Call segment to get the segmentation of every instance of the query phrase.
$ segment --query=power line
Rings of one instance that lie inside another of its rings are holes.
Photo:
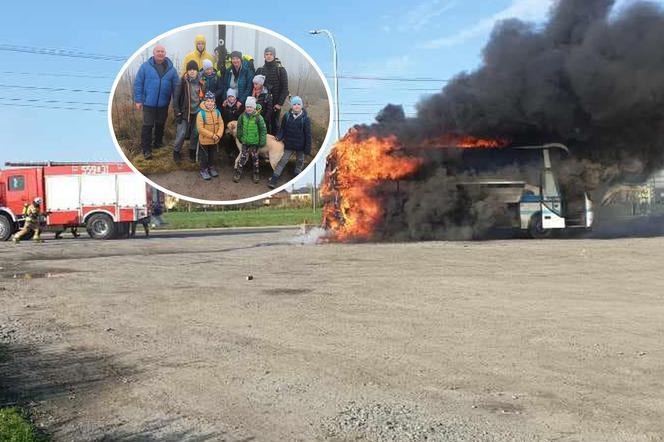
[[[339,79],[363,80],[384,81],[393,82],[391,81],[402,82],[439,82],[446,83],[451,81],[450,79],[446,79],[417,77],[413,78],[407,77],[381,77],[377,76],[357,75],[342,75],[344,74],[338,76]],[[331,75],[324,75],[328,78],[335,78]]]
[[[107,106],[107,103],[99,102],[90,102],[70,101],[50,100],[38,99],[18,98],[14,98],[0,97],[0,100],[3,100],[19,102],[38,102],[45,103],[66,104],[89,105],[96,105]]]
[[[418,105],[415,103],[378,103],[380,102],[372,103],[358,103],[350,102],[348,103],[340,103],[340,106],[344,107],[345,106],[364,106],[362,107],[371,106],[386,106],[389,104],[393,104],[393,105],[410,107]]]
[[[59,106],[45,106],[34,104],[9,103],[8,103],[0,103],[0,106],[21,107],[39,108],[53,110],[66,110],[87,111],[106,112],[106,109],[98,109],[77,107]]]
[[[64,77],[83,78],[110,79],[114,77],[108,75],[90,74],[75,73],[59,72],[45,72],[41,71],[29,72],[3,71],[0,71],[0,74],[17,75],[23,75],[46,76]]]
[[[19,89],[24,91],[29,90],[43,90],[61,92],[63,91],[70,92],[99,93],[104,94],[110,94],[110,91],[93,90],[85,89],[56,88],[36,86],[14,85],[0,84],[0,88],[10,88]]]
[[[98,60],[109,61],[124,61],[128,58],[124,56],[85,52],[77,49],[59,48],[50,48],[30,46],[6,44],[0,44],[0,51],[18,52],[25,53],[44,55],[78,58]]]
[[[391,91],[421,91],[440,92],[441,90],[442,89],[422,88],[390,88]],[[343,89],[350,90],[362,90],[371,91],[375,90],[375,88],[367,87],[342,87],[344,86],[340,87]]]

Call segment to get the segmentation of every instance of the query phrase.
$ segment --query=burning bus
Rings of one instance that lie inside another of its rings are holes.
[[[527,232],[533,238],[545,238],[551,236],[555,231],[591,229],[593,221],[593,205],[588,193],[585,189],[566,186],[562,183],[553,164],[564,162],[569,156],[569,149],[561,144],[554,143],[538,146],[526,146],[506,147],[497,152],[492,152],[482,149],[464,150],[461,155],[464,168],[471,168],[472,178],[458,181],[457,186],[480,188],[475,193],[492,200],[496,205],[494,227],[513,228]],[[492,156],[491,161],[485,161],[488,153]],[[512,179],[505,179],[506,174],[513,174]],[[491,169],[485,171],[487,163],[491,165]],[[497,176],[493,176],[491,172],[497,172]]]
[[[324,202],[324,227],[328,229],[333,240],[416,239],[471,239],[493,228],[506,228],[524,231],[534,238],[547,238],[555,232],[574,230],[579,231],[590,229],[593,222],[593,205],[586,189],[561,182],[559,171],[564,167],[570,156],[568,148],[560,143],[534,146],[510,146],[504,141],[474,139],[469,137],[431,141],[415,147],[403,145],[396,137],[365,136],[361,131],[353,131],[338,143],[328,158],[323,188]]]

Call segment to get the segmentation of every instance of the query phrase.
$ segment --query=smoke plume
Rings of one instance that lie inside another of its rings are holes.
[[[645,2],[634,3],[618,15],[612,14],[613,0],[560,0],[552,9],[547,23],[539,26],[512,18],[497,24],[483,52],[483,62],[477,70],[457,76],[440,92],[418,103],[416,118],[405,118],[400,106],[390,105],[381,111],[373,125],[359,128],[366,136],[394,134],[408,147],[451,134],[506,140],[513,145],[539,145],[551,142],[565,143],[574,156],[561,171],[563,186],[583,188],[596,192],[595,201],[601,199],[601,192],[617,182],[639,182],[664,165],[664,13],[659,6]],[[451,152],[420,153],[426,160],[417,177],[394,191],[388,183],[375,189],[375,195],[383,201],[385,221],[376,232],[376,237],[404,239],[467,238],[485,230],[502,209],[487,195],[473,195],[450,184],[448,179],[466,173],[455,169],[456,153]],[[491,173],[510,176],[513,171],[497,166]]]

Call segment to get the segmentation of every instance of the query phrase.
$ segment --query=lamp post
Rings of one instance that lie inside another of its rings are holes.
[[[309,31],[310,34],[315,35],[325,34],[329,37],[332,45],[333,53],[333,71],[335,94],[335,116],[336,120],[335,122],[336,128],[337,142],[340,138],[340,129],[339,125],[340,115],[338,77],[338,59],[336,42],[333,35],[329,30],[325,29],[318,29]]]
[[[339,98],[338,75],[338,59],[336,42],[332,33],[326,29],[315,29],[308,32],[312,35],[318,35],[323,34],[327,35],[331,42],[333,54],[333,71],[335,94],[334,105],[335,113],[336,141],[340,140],[340,109]],[[314,173],[313,200],[313,205],[314,211],[316,210],[317,188],[317,176],[316,172],[317,164],[314,162]]]

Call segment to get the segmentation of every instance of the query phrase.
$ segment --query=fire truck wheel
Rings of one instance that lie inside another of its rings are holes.
[[[0,214],[0,241],[5,241],[9,239],[14,232],[14,226],[12,221],[6,216]]]
[[[536,212],[531,218],[529,224],[529,232],[531,237],[535,239],[542,239],[549,238],[552,234],[552,229],[544,229],[542,225],[542,216],[541,212]]]
[[[109,215],[101,213],[98,213],[91,216],[88,219],[86,223],[86,228],[90,236],[94,239],[103,239],[101,240],[111,239],[115,233],[115,224]]]

